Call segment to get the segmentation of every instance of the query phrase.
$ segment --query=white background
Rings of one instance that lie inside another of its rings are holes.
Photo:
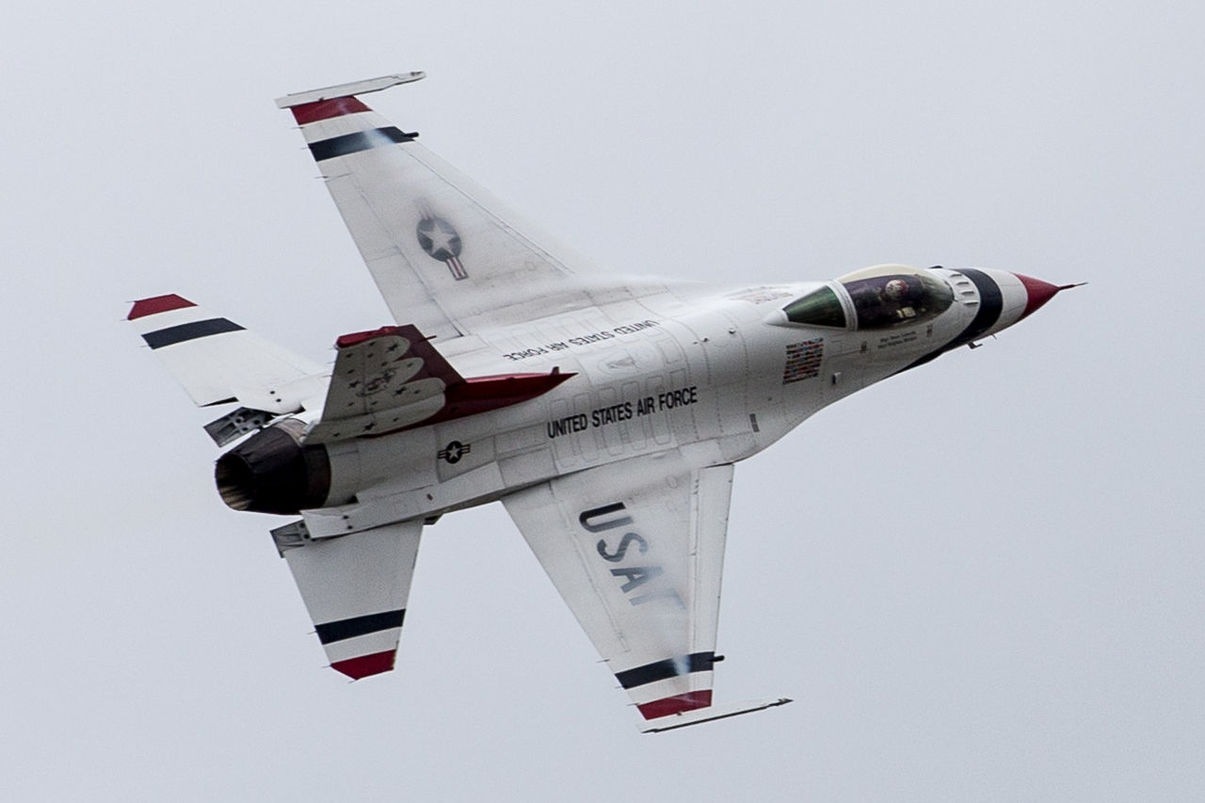
[[[1205,544],[1202,539],[1203,84],[1202,13],[1191,2],[843,3],[839,10],[788,2],[528,2],[508,11],[487,3],[108,3],[79,8],[17,0],[0,33],[3,155],[4,514],[0,542],[0,798],[16,800],[532,800],[1187,799],[1205,795]],[[838,404],[737,470],[721,618],[717,702],[787,694],[793,705],[667,735],[639,736],[638,719],[499,505],[453,515],[426,531],[396,673],[351,684],[329,668],[267,530],[280,519],[228,511],[215,494],[205,422],[123,320],[131,299],[177,291],[306,355],[325,360],[336,335],[391,323],[295,129],[271,99],[287,92],[409,69],[428,70],[428,80],[369,98],[371,105],[563,239],[614,270],[730,283],[824,279],[879,261],[1005,268],[1058,283],[1090,281],[976,351],[961,350]]]

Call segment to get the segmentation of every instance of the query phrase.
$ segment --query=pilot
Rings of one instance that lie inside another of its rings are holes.
[[[887,282],[884,288],[884,292],[887,298],[893,301],[901,302],[908,290],[908,284],[904,279],[896,278]]]
[[[899,320],[906,320],[917,316],[917,312],[911,302],[908,282],[901,277],[889,280],[884,287],[883,294],[887,302],[893,307],[894,316]]]

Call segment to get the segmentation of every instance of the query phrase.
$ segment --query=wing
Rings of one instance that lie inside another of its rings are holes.
[[[549,240],[477,185],[415,141],[417,134],[397,128],[354,96],[423,78],[420,72],[346,84],[278,98],[278,107],[291,109],[335,203],[397,323],[412,323],[433,336],[448,337],[592,304],[582,284],[569,275],[585,261]]]
[[[655,720],[711,706],[720,587],[733,468],[727,465],[693,470],[676,451],[649,458],[637,458],[564,476],[505,497],[503,503],[575,616],[645,719]]]
[[[406,521],[334,538],[310,539],[303,524],[297,523],[273,530],[273,536],[289,567],[333,669],[356,679],[393,670],[422,528],[422,521]]]

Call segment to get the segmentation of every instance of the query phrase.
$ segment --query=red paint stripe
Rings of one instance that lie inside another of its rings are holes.
[[[559,372],[547,374],[522,374],[488,377],[472,377],[461,383],[449,385],[445,392],[446,402],[440,412],[422,422],[423,426],[476,414],[524,402],[546,393],[576,374]]]
[[[712,703],[712,690],[705,689],[690,692],[638,705],[638,709],[645,719],[654,719],[701,708],[709,707]]]
[[[175,294],[169,294],[136,301],[133,306],[128,316],[128,321],[167,311],[195,306],[194,303]]]
[[[349,96],[313,102],[293,107],[291,109],[297,123],[302,125],[322,120],[355,113],[370,111],[372,110],[354,96]]]
[[[539,378],[546,378],[552,376],[563,376],[566,378],[576,375],[575,373],[569,373],[563,374],[558,370],[551,374],[541,373],[519,373],[475,376],[466,378],[465,382],[471,385],[480,384],[486,384],[506,380],[525,380]]]
[[[397,326],[385,326],[375,330],[347,334],[339,336],[336,341],[336,348],[345,348],[363,343],[373,339],[394,335],[400,336],[404,336],[402,328]]]
[[[396,652],[391,650],[374,654],[361,656],[332,663],[331,667],[353,679],[360,679],[365,677],[390,671],[394,668]]]

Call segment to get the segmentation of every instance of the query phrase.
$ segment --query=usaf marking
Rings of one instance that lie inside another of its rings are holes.
[[[663,412],[699,403],[698,389],[696,385],[687,387],[659,393],[655,396],[646,396],[634,403],[627,401],[594,409],[588,412],[566,416],[546,422],[546,433],[550,439],[608,425],[659,412]]]
[[[617,502],[586,510],[579,514],[579,523],[588,533],[599,533],[615,528],[630,528],[633,524],[633,518],[625,512],[627,508],[623,502]],[[642,555],[648,552],[649,541],[637,532],[628,530],[612,549],[604,537],[596,543],[595,548],[601,559],[610,563],[620,563],[626,560],[633,547]],[[610,569],[611,576],[624,579],[619,591],[628,596],[664,573],[663,566],[652,564],[636,566],[623,566]],[[663,587],[659,589],[649,589],[628,598],[629,603],[635,606],[662,599],[672,600],[680,607],[686,607],[675,589]]]

